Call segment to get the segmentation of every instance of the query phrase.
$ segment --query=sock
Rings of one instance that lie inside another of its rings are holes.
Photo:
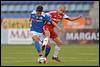
[[[47,45],[48,43],[49,38],[47,36],[46,38],[44,38],[42,46],[43,45]]]
[[[44,51],[45,47],[45,46],[46,45],[42,46],[42,51]]]
[[[45,57],[47,57],[51,49],[51,46],[50,45],[46,45]]]
[[[37,49],[39,56],[42,56],[41,47],[38,41],[34,41],[36,42],[34,43],[35,45],[36,50]]]
[[[45,48],[48,43],[49,39],[47,36],[46,38],[44,38],[42,45],[42,50],[43,52]]]
[[[58,57],[58,52],[59,54],[60,46],[59,48],[56,44],[54,53],[53,57]]]

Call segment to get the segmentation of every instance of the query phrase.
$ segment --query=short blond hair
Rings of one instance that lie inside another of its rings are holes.
[[[61,5],[63,4],[59,5],[58,9],[59,8],[64,7],[65,9],[65,5]]]

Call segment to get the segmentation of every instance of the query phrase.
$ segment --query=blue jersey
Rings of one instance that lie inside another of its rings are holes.
[[[49,21],[47,22],[52,24],[52,20],[50,16],[45,13],[42,12],[41,16],[37,16],[36,13],[36,11],[33,11],[31,14],[32,21],[32,25],[30,30],[33,31],[35,31],[41,33],[43,32],[43,27],[46,21]]]

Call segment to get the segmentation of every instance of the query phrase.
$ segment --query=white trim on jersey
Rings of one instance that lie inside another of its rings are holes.
[[[64,14],[63,18],[68,18],[69,16],[65,14]]]
[[[47,15],[51,17],[52,16],[48,13],[44,13]]]
[[[44,16],[46,15],[43,11],[41,15]]]
[[[32,14],[36,14],[36,11],[34,10],[30,13]]]

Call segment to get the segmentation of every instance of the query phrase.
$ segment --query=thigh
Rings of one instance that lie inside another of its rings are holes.
[[[50,27],[45,25],[43,28],[43,32],[44,30],[43,34],[46,36],[50,37]]]
[[[50,33],[50,38],[53,40],[57,38],[58,37],[57,33],[53,30],[51,30]]]
[[[53,39],[54,43],[55,41],[58,46],[62,45],[62,41],[61,41],[60,37],[57,37]]]
[[[40,34],[39,33],[35,31],[31,31],[33,41],[34,40],[35,41],[39,41],[40,39]]]
[[[48,37],[50,37],[50,31],[48,30],[44,30],[44,35]]]

